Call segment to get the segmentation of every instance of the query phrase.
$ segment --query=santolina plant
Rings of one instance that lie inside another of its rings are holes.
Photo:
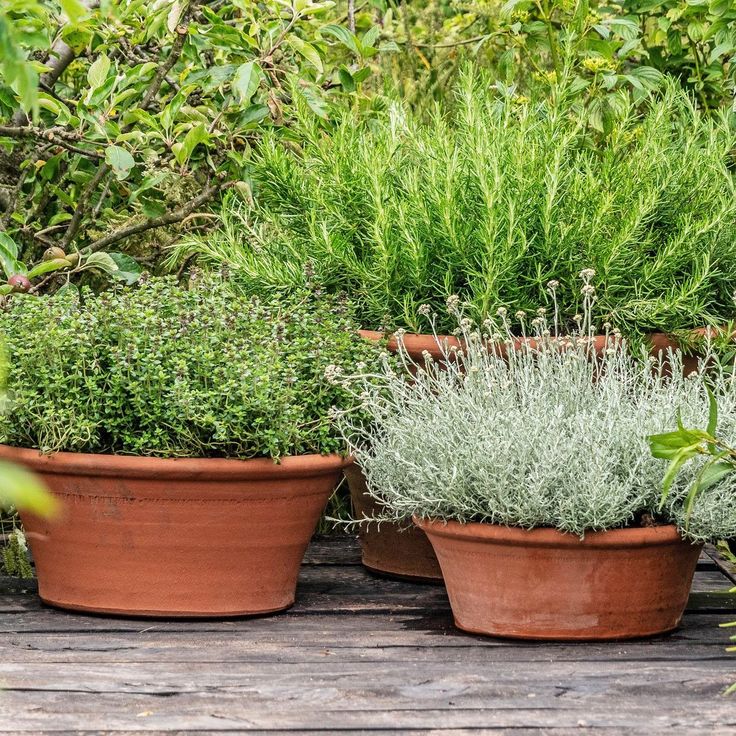
[[[0,419],[0,443],[43,450],[181,457],[277,457],[307,453],[331,453],[345,447],[329,415],[333,406],[345,409],[348,396],[344,389],[324,379],[326,368],[343,369],[374,359],[374,349],[359,338],[345,302],[304,291],[286,297],[248,298],[232,294],[229,284],[218,278],[194,279],[188,288],[168,279],[150,279],[138,287],[95,294],[87,290],[16,299],[0,315],[0,326],[11,360],[8,376],[11,410]]]
[[[560,280],[559,301],[562,316],[569,320],[579,309],[578,272],[591,265],[598,274],[597,316],[628,332],[687,329],[730,318],[736,275],[736,189],[732,172],[734,132],[726,116],[702,116],[687,95],[670,86],[641,107],[621,97],[622,118],[607,137],[590,130],[561,95],[558,102],[528,100],[466,75],[453,105],[438,111],[425,123],[396,103],[381,120],[363,121],[348,114],[327,135],[304,110],[295,131],[299,143],[287,146],[275,136],[265,138],[252,164],[253,200],[245,203],[233,194],[224,210],[221,231],[189,241],[173,254],[174,260],[194,254],[209,264],[229,263],[243,273],[252,290],[293,288],[312,278],[330,290],[345,290],[356,303],[357,316],[363,328],[400,328],[427,332],[430,323],[418,311],[424,303],[439,313],[447,296],[458,293],[472,318],[482,320],[502,304],[512,313],[532,310],[546,300],[545,284],[552,278]],[[435,326],[443,333],[455,327],[447,314]]]
[[[382,518],[395,521],[412,517],[497,524],[527,528],[550,527],[576,534],[643,524],[674,523],[693,541],[736,536],[736,475],[701,493],[687,512],[685,498],[697,465],[682,471],[665,503],[661,502],[665,462],[651,456],[646,435],[672,423],[679,406],[685,424],[701,422],[709,414],[706,381],[702,371],[683,377],[680,354],[666,355],[671,376],[665,375],[664,363],[636,360],[623,340],[610,333],[606,349],[595,353],[594,341],[583,332],[560,339],[551,334],[544,315],[535,316],[535,339],[512,343],[504,313],[499,324],[489,322],[480,330],[459,313],[453,300],[450,313],[460,320],[462,349],[445,347],[442,367],[425,354],[426,367],[414,365],[414,377],[386,363],[380,375],[344,382],[360,389],[362,403],[372,421],[366,424],[345,419],[346,433],[372,494],[384,507]],[[733,376],[718,371],[711,379],[723,407],[721,430],[726,437],[736,437],[736,387]],[[410,356],[400,346],[400,358],[409,364]]]

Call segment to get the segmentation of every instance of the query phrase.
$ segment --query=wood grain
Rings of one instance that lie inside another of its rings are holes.
[[[736,676],[736,657],[725,653],[730,631],[717,625],[736,618],[736,596],[729,591],[733,584],[717,557],[702,557],[682,627],[671,635],[642,641],[586,644],[518,642],[465,635],[454,629],[444,587],[396,582],[369,575],[359,564],[359,550],[351,537],[339,535],[313,542],[301,574],[298,603],[289,611],[278,616],[224,621],[174,621],[109,618],[66,613],[40,605],[33,582],[0,580],[0,733],[51,734],[201,733],[324,734],[476,734],[480,733],[547,734],[736,734],[736,700],[720,695]]]

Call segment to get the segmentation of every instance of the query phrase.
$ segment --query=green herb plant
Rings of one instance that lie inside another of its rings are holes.
[[[736,185],[733,174],[733,131],[725,115],[704,116],[687,95],[671,84],[642,108],[628,101],[625,117],[605,136],[590,128],[565,101],[527,100],[468,71],[450,109],[438,109],[427,124],[396,103],[381,121],[365,121],[347,114],[327,136],[309,111],[303,108],[294,131],[301,144],[286,148],[276,136],[266,136],[253,161],[254,199],[242,200],[233,193],[222,213],[223,227],[207,236],[187,238],[171,251],[172,265],[193,257],[210,266],[230,265],[257,291],[293,288],[313,278],[328,291],[345,291],[356,305],[356,316],[364,329],[402,328],[421,333],[431,326],[418,310],[424,304],[440,316],[435,328],[447,332],[455,328],[442,303],[454,293],[466,303],[469,316],[480,321],[501,306],[530,313],[548,300],[546,282],[559,279],[558,301],[562,318],[568,321],[581,309],[577,273],[590,266],[596,271],[598,316],[628,333],[685,329],[722,322],[734,314],[732,295],[736,282]]]
[[[5,537],[5,544],[0,552],[0,561],[6,574],[23,578],[33,578],[33,571],[27,557],[28,550],[25,537],[18,521],[16,510],[28,510],[40,516],[51,516],[59,511],[58,504],[55,498],[49,494],[42,482],[32,474],[14,463],[0,460],[0,505],[3,510],[0,520],[0,530]],[[4,348],[0,343],[0,414],[7,409],[7,399],[5,393],[5,385],[8,369],[7,355]]]
[[[139,286],[95,294],[86,289],[12,301],[0,315],[0,328],[12,360],[8,381],[13,410],[0,420],[0,441],[14,446],[38,448],[44,452],[65,451],[175,457],[279,457],[296,454],[341,452],[345,446],[331,416],[334,407],[347,410],[347,393],[324,376],[371,362],[375,348],[359,337],[344,300],[306,292],[260,299],[237,295],[229,282],[213,278],[195,278],[189,287],[181,287],[171,278],[147,280]]]
[[[690,469],[674,486],[663,504],[661,500],[662,460],[651,456],[647,434],[675,419],[678,405],[687,421],[698,421],[708,414],[708,397],[704,363],[695,374],[684,376],[681,353],[669,352],[664,361],[636,359],[624,341],[610,333],[605,348],[596,348],[588,317],[583,315],[580,329],[559,337],[544,311],[534,318],[529,340],[514,338],[505,312],[479,327],[464,315],[458,297],[449,302],[449,311],[460,324],[461,347],[450,347],[438,337],[444,359],[435,362],[425,355],[426,367],[414,365],[400,340],[400,361],[414,368],[412,380],[408,382],[405,370],[386,364],[378,375],[359,375],[345,380],[361,398],[368,423],[347,416],[342,423],[350,446],[367,479],[369,491],[383,506],[382,518],[396,522],[414,516],[463,522],[480,522],[526,528],[550,527],[581,536],[590,531],[651,524],[675,524],[684,537],[696,542],[736,535],[735,475],[730,482],[708,487],[691,503],[687,490],[699,468]],[[736,386],[724,375],[714,377],[730,411],[736,408]],[[583,284],[581,297],[591,302],[591,284]],[[728,423],[736,437],[736,411]]]

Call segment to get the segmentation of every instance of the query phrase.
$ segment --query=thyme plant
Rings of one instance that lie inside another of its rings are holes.
[[[733,314],[731,296],[736,283],[736,186],[732,172],[734,133],[726,115],[703,116],[688,96],[671,85],[641,109],[622,96],[622,118],[605,137],[588,127],[561,95],[557,102],[529,100],[466,74],[452,107],[437,111],[427,124],[397,104],[378,123],[346,115],[327,136],[307,109],[300,113],[293,146],[267,135],[253,164],[253,201],[238,202],[234,193],[223,213],[225,224],[219,232],[185,241],[171,259],[176,262],[194,254],[208,264],[228,263],[242,272],[255,290],[291,288],[312,277],[330,290],[345,290],[357,304],[357,317],[364,328],[400,328],[426,333],[430,324],[418,311],[424,303],[439,313],[447,296],[457,294],[467,303],[469,316],[481,320],[501,306],[531,311],[546,299],[545,283],[554,277],[560,281],[559,300],[562,317],[569,319],[579,310],[578,271],[590,265],[598,272],[598,314],[628,333],[685,329],[725,320]],[[441,332],[454,328],[448,314],[436,324]]]
[[[488,323],[480,330],[452,309],[461,320],[461,349],[444,347],[443,365],[428,360],[426,368],[413,366],[415,377],[386,363],[379,377],[355,378],[371,421],[368,425],[345,419],[346,432],[373,495],[383,504],[386,519],[401,520],[412,515],[464,522],[483,522],[528,528],[549,527],[576,534],[640,524],[676,523],[686,537],[695,541],[736,536],[736,474],[700,493],[688,507],[687,490],[697,468],[684,469],[664,502],[660,501],[664,462],[651,456],[646,435],[673,421],[678,406],[685,421],[700,421],[709,414],[704,369],[684,378],[680,354],[672,353],[656,364],[633,357],[622,339],[611,333],[603,354],[593,356],[594,343],[584,330],[564,339],[551,335],[544,316],[535,317],[535,339],[512,343],[505,315],[499,325]],[[721,373],[714,378],[724,406],[722,432],[736,439],[736,387],[732,379]],[[402,347],[400,360],[411,361]]]
[[[328,382],[324,372],[346,370],[359,362],[370,363],[375,349],[357,336],[346,302],[304,292],[268,300],[235,295],[221,279],[195,279],[188,289],[180,286],[172,278],[150,279],[139,286],[95,294],[87,290],[14,300],[0,316],[0,332],[4,333],[11,360],[8,382],[12,409],[0,421],[0,442],[51,451],[146,455],[164,457],[278,457],[295,454],[340,452],[345,446],[330,416],[332,406],[347,409],[349,397],[344,389]]]

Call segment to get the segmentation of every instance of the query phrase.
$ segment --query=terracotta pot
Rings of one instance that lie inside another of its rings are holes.
[[[456,625],[465,631],[513,638],[567,640],[599,640],[643,637],[670,631],[678,626],[686,604],[701,546],[684,542],[674,526],[623,529],[587,534],[584,539],[549,528],[528,530],[481,523],[460,524],[415,518],[415,523],[427,533],[441,565]]]
[[[651,347],[649,352],[657,358],[661,353],[665,375],[670,375],[669,364],[666,357],[668,350],[682,350],[682,345],[676,336],[659,333],[652,333],[646,337]],[[684,353],[682,357],[683,373],[687,375],[698,370],[702,353],[698,353],[697,342],[694,348]],[[708,337],[713,338],[724,334],[725,329],[709,327],[692,330],[691,335],[696,341],[699,339],[703,340]]]
[[[360,525],[359,530],[363,565],[375,573],[412,581],[438,583],[442,583],[442,573],[433,549],[425,533],[408,521],[405,528],[396,524],[383,522],[379,525],[374,523]],[[359,466],[351,464],[344,471],[350,490],[354,510],[358,518],[371,518],[380,513],[380,504],[367,493],[365,478]]]
[[[0,446],[0,457],[19,462],[38,474],[62,503],[63,515],[49,522],[24,512],[22,519],[35,560],[41,599],[52,605],[75,610],[142,616],[197,617],[261,614],[285,609],[294,602],[296,583],[302,557],[324,507],[347,461],[339,457],[312,455],[284,458],[279,465],[268,459],[174,459],[62,453],[43,457],[38,451]]]
[[[407,354],[419,366],[424,366],[424,352],[428,352],[435,361],[442,362],[444,357],[441,345],[448,349],[454,347],[461,347],[462,343],[457,337],[444,335],[438,336],[440,343],[434,335],[405,333],[403,340]],[[650,354],[656,357],[662,352],[665,363],[665,373],[667,370],[666,353],[668,349],[678,350],[681,346],[676,337],[663,333],[651,333],[644,338],[650,345]],[[393,334],[388,336],[382,332],[360,329],[359,334],[365,339],[376,342],[388,337],[387,348],[392,353],[398,353],[398,340]],[[682,356],[685,375],[697,369],[699,357],[697,354]],[[600,355],[613,338],[605,335],[597,335],[594,339],[594,348],[596,355]],[[515,347],[521,346],[524,342],[532,347],[536,346],[537,341],[533,338],[515,340]],[[702,337],[709,333],[709,327],[693,330],[693,336]],[[505,343],[497,346],[501,354],[505,354],[507,348]]]

